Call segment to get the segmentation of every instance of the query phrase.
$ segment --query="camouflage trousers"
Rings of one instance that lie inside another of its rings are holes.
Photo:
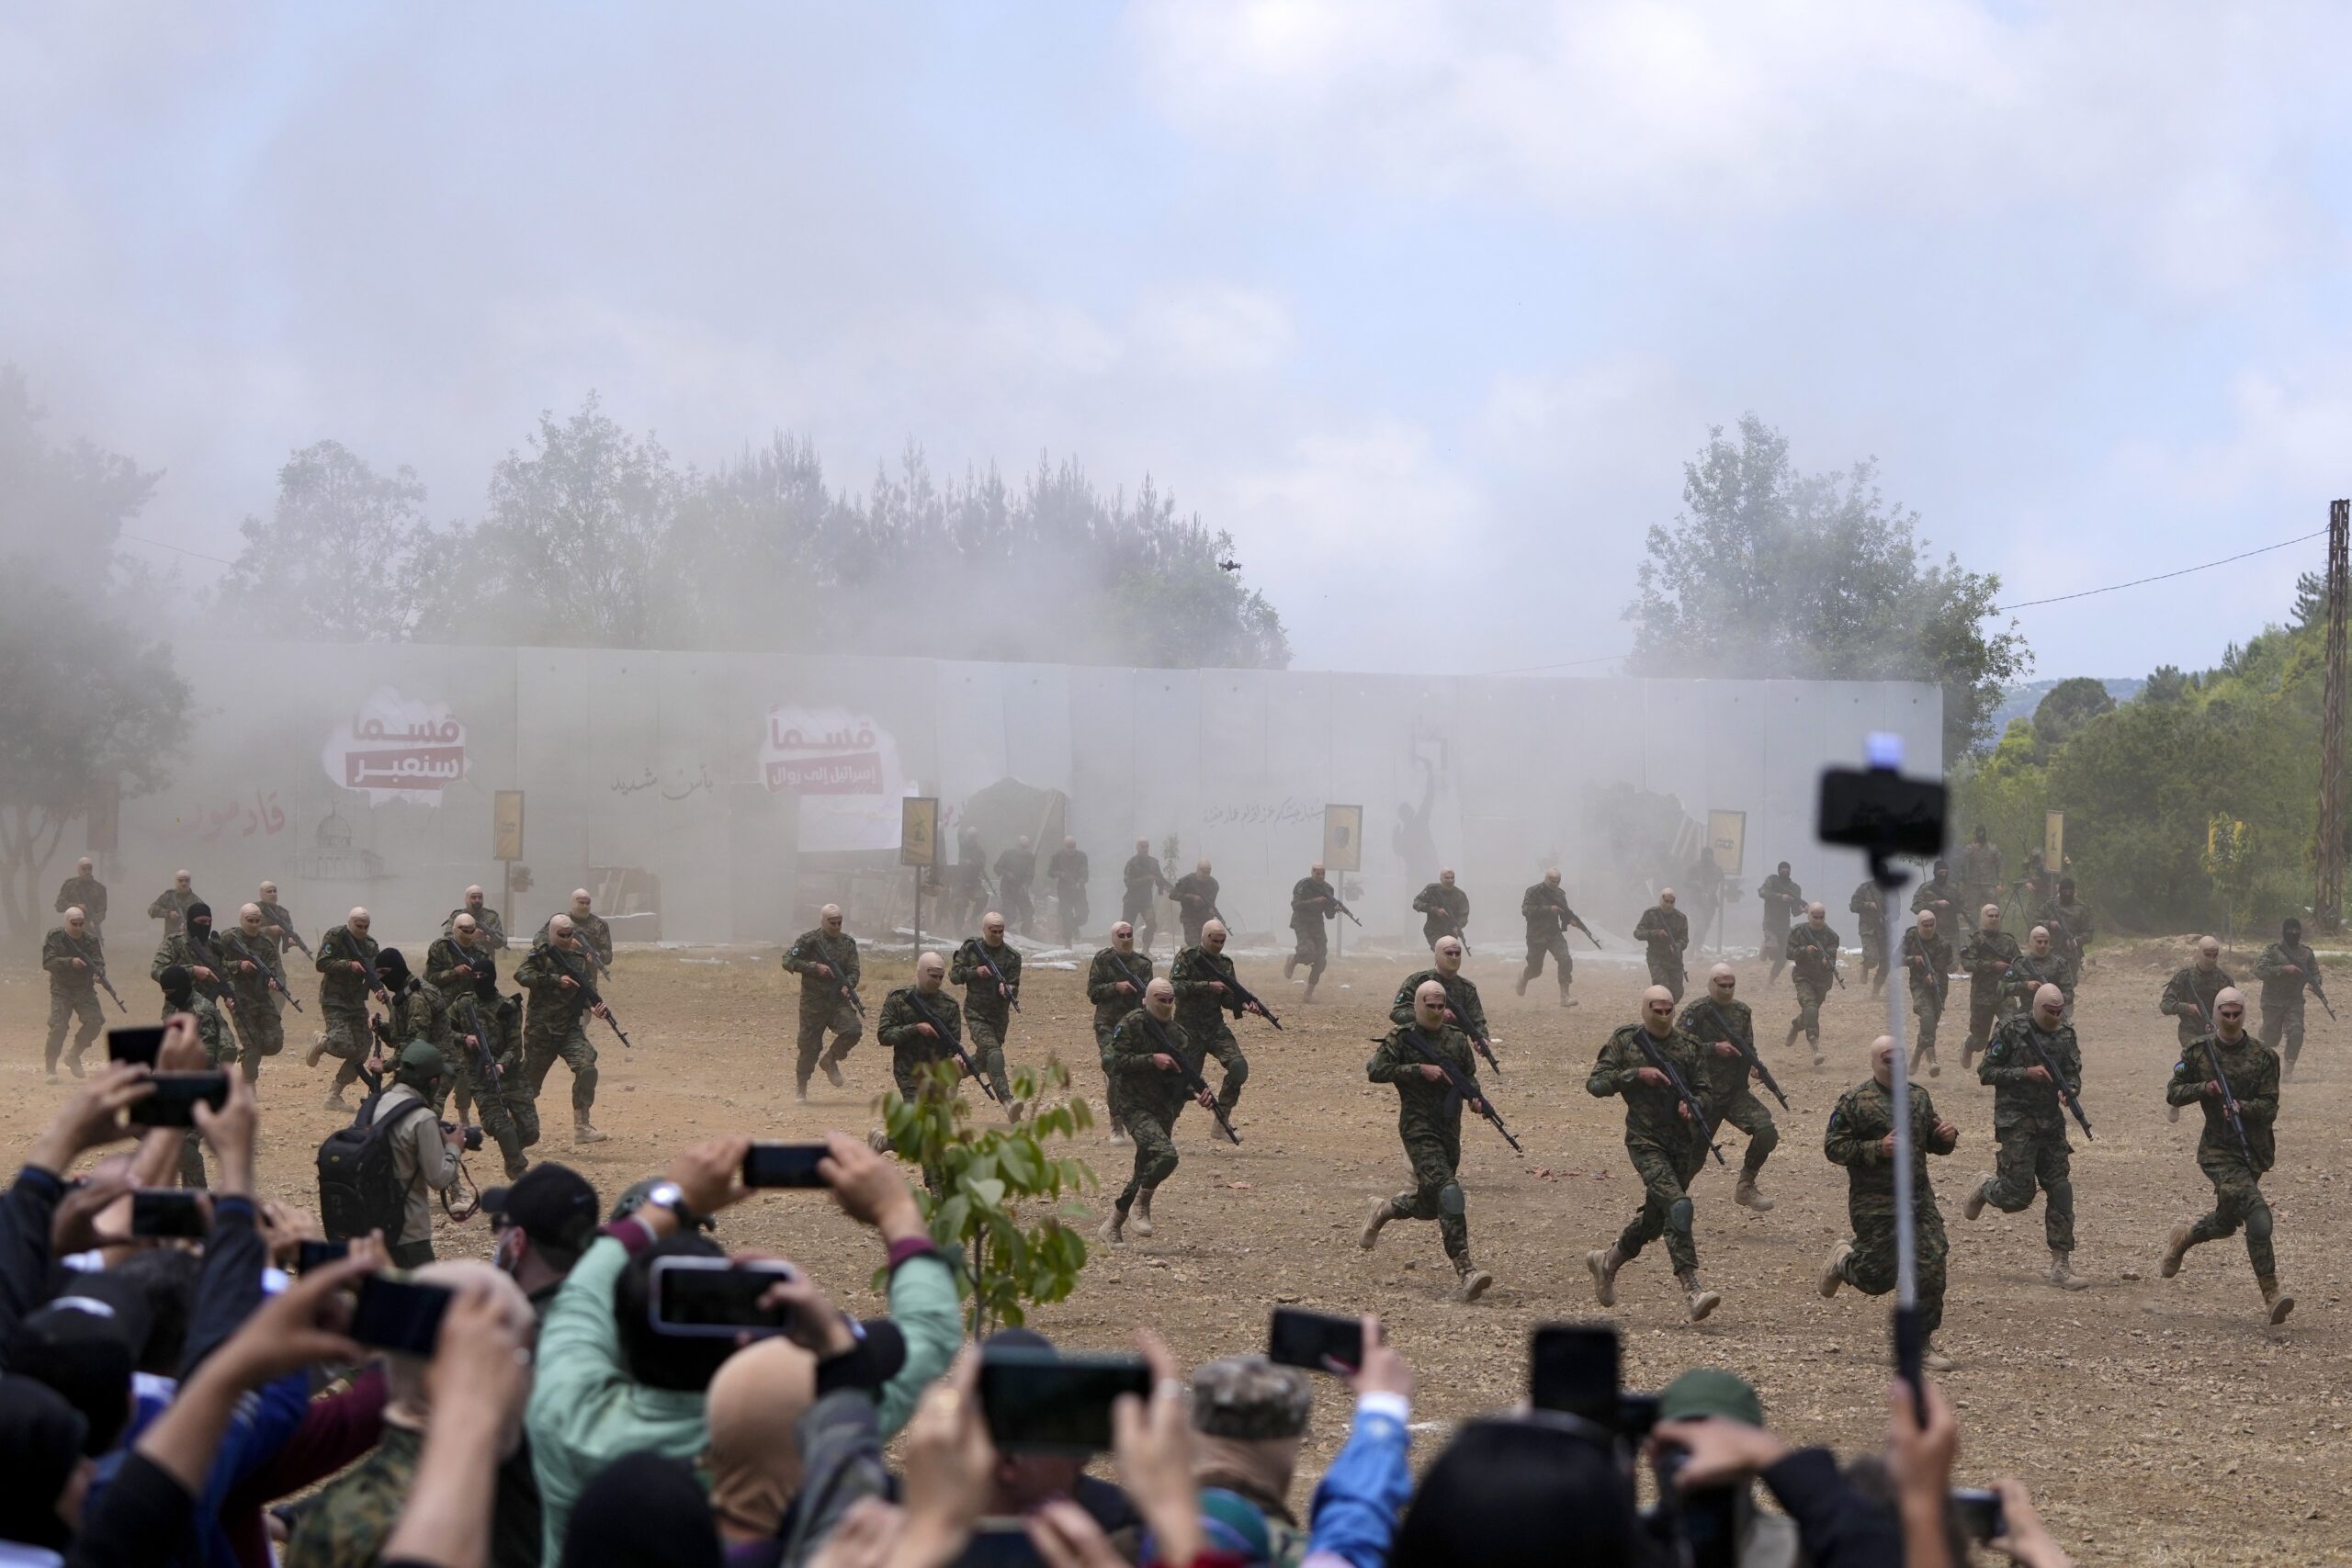
[[[586,1120],[594,1105],[599,1076],[596,1047],[586,1037],[582,1016],[562,1024],[535,1030],[526,1023],[524,1059],[525,1077],[535,1103],[555,1062],[560,1058],[572,1073],[571,1102],[576,1121]]]
[[[481,1052],[466,1048],[462,1035],[458,1036],[453,1071],[444,1078],[444,1097],[435,1109],[436,1117],[454,1090],[462,1121],[469,1105],[479,1115],[479,1123],[500,1153],[506,1176],[512,1180],[528,1165],[524,1150],[539,1141],[540,1132],[537,1106],[524,1082],[520,1061],[509,1055],[499,1062],[495,1086],[490,1081]]]
[[[1107,1028],[1097,1022],[1095,1030],[1100,1062],[1105,1077],[1105,1114],[1112,1131],[1123,1131],[1126,1126],[1129,1114],[1129,1090],[1120,1076],[1114,1071],[1114,1065],[1108,1052],[1108,1043],[1116,1025]]]
[[[1136,934],[1136,946],[1138,951],[1148,953],[1157,931],[1157,900],[1149,895],[1136,896],[1131,893],[1123,903],[1121,919],[1133,925]]]
[[[1945,1004],[1945,998],[1935,991],[1914,986],[1910,991],[1917,1033],[1912,1056],[1913,1064],[1934,1055],[1938,1028]]]
[[[52,988],[45,1055],[45,1069],[55,1072],[63,1048],[68,1023],[79,1019],[72,1052],[77,1060],[105,1027],[103,1012],[95,987],[74,992]]]
[[[1129,1106],[1126,1126],[1134,1145],[1134,1160],[1130,1177],[1116,1201],[1117,1211],[1123,1215],[1132,1208],[1138,1195],[1150,1193],[1173,1174],[1180,1162],[1172,1142],[1172,1128],[1182,1109],[1181,1103],[1165,1111],[1154,1107]]]
[[[2305,1037],[2305,1001],[2300,993],[2292,1002],[2275,1007],[2266,999],[2262,1005],[2260,1037],[2264,1044],[2278,1051],[2283,1041],[2283,1064],[2290,1066],[2299,1056]]]
[[[1969,1003],[1969,1019],[1967,1033],[1963,1043],[1963,1066],[1985,1047],[2001,1013],[2000,996],[1998,990],[1980,997],[1972,987]]]
[[[1329,962],[1329,934],[1323,920],[1318,916],[1311,923],[1294,926],[1295,952],[1285,964],[1285,978],[1300,965],[1307,966],[1309,988],[1318,981]]]
[[[1193,1032],[1193,1040],[1204,1046],[1203,1057],[1195,1060],[1194,1066],[1197,1071],[1206,1058],[1215,1058],[1223,1068],[1223,1076],[1216,1096],[1217,1110],[1229,1117],[1249,1077],[1249,1064],[1230,1029],[1220,1023],[1204,1041],[1202,1032]]]
[[[1406,1154],[1412,1171],[1414,1187],[1389,1201],[1392,1209],[1398,1217],[1438,1222],[1442,1247],[1450,1259],[1467,1257],[1466,1200],[1456,1179],[1460,1155],[1459,1122],[1451,1129],[1435,1126],[1400,1130]]]
[[[1647,964],[1652,984],[1667,987],[1678,1003],[1685,990],[1687,982],[1684,965],[1679,957],[1664,958],[1653,954],[1648,957]]]
[[[1768,1107],[1744,1086],[1730,1100],[1717,1120],[1717,1126],[1728,1124],[1747,1135],[1747,1142],[1742,1168],[1744,1175],[1753,1179],[1777,1146],[1781,1136]]]
[[[1791,1027],[1802,1032],[1809,1042],[1817,1046],[1820,1039],[1820,1008],[1831,985],[1829,981],[1796,977],[1792,976],[1792,988],[1798,1010]]]
[[[2227,1237],[2245,1227],[2248,1258],[2258,1280],[2272,1280],[2277,1275],[2272,1240],[2273,1214],[2258,1185],[2259,1179],[2239,1156],[2199,1151],[2197,1162],[2215,1189],[2215,1208],[2192,1224],[2190,1246]]]
[[[1652,1139],[1630,1136],[1626,1140],[1627,1151],[1645,1190],[1644,1206],[1621,1234],[1614,1247],[1623,1258],[1634,1258],[1648,1243],[1664,1235],[1671,1263],[1678,1275],[1697,1269],[1693,1226],[1695,1209],[1686,1189],[1707,1159],[1706,1148],[1694,1138],[1686,1151],[1678,1151]]]
[[[1056,900],[1057,930],[1060,942],[1066,946],[1076,945],[1089,913],[1087,899],[1082,885],[1057,885]]]
[[[322,1052],[340,1062],[332,1090],[338,1095],[357,1078],[361,1066],[373,1050],[374,1041],[365,997],[349,999],[322,996],[319,1001],[323,1036]]]
[[[795,1086],[804,1092],[821,1059],[828,1056],[837,1065],[863,1036],[863,1022],[855,1010],[847,1001],[835,997],[831,1008],[804,1006],[799,1013]],[[829,1051],[825,1046],[824,1035],[830,1030],[835,1037]]]
[[[1854,1232],[1852,1247],[1839,1268],[1840,1278],[1863,1294],[1877,1296],[1893,1292],[1897,1281],[1896,1215],[1891,1200],[1849,1201],[1849,1217]],[[1947,1279],[1948,1243],[1939,1212],[1931,1194],[1924,1194],[1916,1204],[1915,1255],[1917,1300],[1924,1334],[1932,1336],[1941,1325]]]
[[[1030,887],[1008,882],[1001,886],[1001,909],[1010,929],[1025,936],[1031,934],[1034,921],[1034,905],[1033,893]]]
[[[2031,1204],[2038,1190],[2045,1195],[2045,1234],[2048,1247],[2055,1252],[2072,1252],[2075,1247],[2073,1190],[2071,1183],[2071,1147],[2062,1129],[2025,1126],[1996,1133],[1996,1170],[1981,1190],[1985,1201],[2007,1214],[2021,1212]]]
[[[1874,989],[1884,982],[1889,967],[1888,945],[1882,931],[1864,930],[1860,935],[1861,972],[1871,979]]]
[[[938,1061],[954,1059],[944,1048],[927,1044],[894,1047],[892,1053],[892,1072],[894,1083],[901,1098],[911,1102],[919,1097],[929,1068]]]
[[[1569,993],[1573,976],[1573,962],[1568,944],[1564,932],[1555,932],[1547,938],[1530,937],[1526,963],[1521,979],[1521,989],[1541,976],[1547,955],[1555,964],[1560,995],[1565,998]]]
[[[234,1012],[234,1026],[242,1043],[239,1056],[242,1073],[248,1083],[257,1081],[263,1058],[278,1055],[284,1050],[285,1038],[282,1017],[274,998],[266,995],[260,998],[240,998]]]
[[[1009,1106],[1012,1098],[1007,1073],[1004,1043],[1010,1021],[991,1020],[967,1009],[965,1017],[967,1050],[981,1073],[985,1075],[995,1090],[999,1100]]]

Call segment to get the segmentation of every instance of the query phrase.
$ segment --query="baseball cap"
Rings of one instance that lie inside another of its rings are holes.
[[[576,1253],[585,1248],[596,1231],[600,1200],[593,1185],[576,1171],[556,1163],[536,1163],[512,1184],[484,1190],[481,1205],[495,1224],[509,1224],[521,1228],[534,1242]]]
[[[1760,1400],[1750,1383],[1732,1372],[1715,1369],[1694,1368],[1680,1374],[1659,1392],[1658,1419],[1679,1420],[1719,1416],[1760,1428],[1765,1425]]]

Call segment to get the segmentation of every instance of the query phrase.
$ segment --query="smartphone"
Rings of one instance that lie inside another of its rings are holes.
[[[153,1066],[156,1064],[167,1025],[157,1023],[111,1027],[107,1032],[107,1053],[111,1061]]]
[[[976,1521],[966,1548],[949,1568],[1046,1568],[1045,1562],[1028,1533],[1023,1519],[1009,1517],[988,1517]]]
[[[1951,1507],[1962,1525],[1964,1533],[1970,1540],[1981,1543],[1989,1541],[2006,1533],[2006,1524],[2001,1501],[1997,1493],[1984,1488],[1953,1488],[1950,1494]]]
[[[1351,1372],[1362,1367],[1364,1349],[1361,1319],[1279,1306],[1272,1313],[1267,1356],[1272,1362],[1321,1372],[1332,1372],[1334,1363]]]
[[[797,1279],[797,1271],[788,1263],[760,1261],[737,1264],[721,1258],[675,1257],[655,1259],[651,1269],[649,1316],[655,1332],[667,1335],[729,1337],[747,1332],[769,1336],[783,1331],[790,1324],[790,1307],[762,1308],[759,1300],[775,1282]]]
[[[149,1077],[154,1092],[129,1106],[126,1118],[130,1124],[154,1127],[188,1127],[194,1125],[193,1109],[199,1101],[218,1110],[224,1104],[230,1089],[226,1071],[213,1070],[179,1073],[154,1073]]]
[[[399,1280],[386,1275],[369,1275],[361,1281],[348,1332],[351,1338],[372,1348],[422,1357],[432,1356],[443,1317],[453,1295],[447,1288]]]
[[[1151,1385],[1149,1369],[1141,1357],[1126,1355],[1064,1356],[1049,1349],[984,1348],[979,1375],[979,1399],[991,1438],[1000,1450],[1084,1454],[1109,1450],[1113,1441],[1112,1403],[1123,1393],[1148,1398]]]
[[[348,1256],[350,1242],[346,1240],[304,1240],[298,1243],[294,1270],[298,1274],[306,1273],[317,1268],[339,1261]]]
[[[1618,1330],[1611,1325],[1539,1324],[1531,1336],[1529,1387],[1531,1404],[1536,1408],[1566,1412],[1617,1431],[1621,1427],[1621,1359]]]
[[[825,1144],[754,1143],[750,1145],[742,1162],[741,1179],[746,1188],[822,1188],[829,1185],[817,1170],[818,1162],[830,1156],[830,1149]]]
[[[1948,792],[1942,782],[1905,777],[1890,770],[1827,769],[1821,774],[1817,807],[1817,835],[1822,842],[1883,854],[1930,858],[1944,852]]]
[[[140,1237],[201,1240],[209,1235],[209,1220],[198,1191],[169,1189],[141,1189],[133,1190],[130,1235]]]

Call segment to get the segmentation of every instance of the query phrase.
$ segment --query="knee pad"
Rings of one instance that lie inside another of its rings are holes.
[[[2250,1241],[2267,1241],[2273,1234],[2274,1223],[2272,1213],[2267,1202],[2257,1197],[2245,1216],[2245,1227]]]
[[[1438,1205],[1442,1213],[1448,1216],[1458,1217],[1466,1213],[1466,1198],[1457,1182],[1450,1180],[1438,1192]]]
[[[1751,1157],[1759,1157],[1776,1148],[1781,1138],[1776,1124],[1768,1122],[1750,1137],[1748,1153]]]
[[[836,1032],[833,1048],[837,1051],[845,1051],[863,1038],[863,1025],[853,1017],[847,1027]]]
[[[1695,1209],[1692,1201],[1687,1195],[1677,1200],[1668,1210],[1666,1224],[1667,1229],[1679,1235],[1691,1235]]]

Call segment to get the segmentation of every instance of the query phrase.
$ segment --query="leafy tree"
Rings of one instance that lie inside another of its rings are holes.
[[[2073,677],[2061,682],[2048,692],[2037,706],[2031,721],[2032,737],[2043,758],[2054,753],[2090,719],[2113,710],[2116,705],[2102,682],[2090,677]]]
[[[425,489],[405,465],[385,476],[337,442],[327,439],[296,452],[279,470],[279,495],[270,519],[247,518],[240,527],[244,542],[234,564],[216,590],[215,610],[232,621],[272,636],[307,640],[368,642],[400,640],[413,630],[418,608],[408,589],[411,553],[436,547],[422,517]]]
[[[1066,1143],[1092,1124],[1085,1101],[1071,1100],[1036,1111],[1020,1122],[972,1131],[970,1108],[957,1092],[962,1069],[952,1060],[932,1065],[912,1102],[893,1090],[882,1099],[886,1132],[896,1153],[925,1172],[926,1190],[917,1195],[933,1241],[944,1256],[956,1261],[970,1337],[979,1340],[997,1328],[1024,1324],[1026,1303],[1057,1302],[1069,1295],[1089,1256],[1083,1236],[1068,1220],[1080,1217],[1075,1196],[1094,1182],[1083,1161],[1049,1153],[1049,1140]],[[1057,1061],[1049,1061],[1043,1074],[1017,1071],[1011,1081],[1015,1099],[1037,1108],[1041,1096],[1066,1089],[1069,1076]]]
[[[2179,668],[2166,663],[2152,671],[2143,687],[2142,699],[2155,704],[2174,703],[2184,700],[2190,690],[2190,680]]]
[[[2291,610],[2292,623],[2298,628],[2324,627],[2327,616],[2324,578],[2319,572],[2304,571],[2298,575],[2295,587],[2295,597]]]
[[[43,563],[46,575],[85,591],[105,586],[123,525],[141,511],[163,475],[141,469],[131,458],[100,449],[83,437],[59,444],[48,440],[40,427],[46,412],[33,401],[28,379],[15,365],[0,366],[0,556]],[[13,592],[28,597],[31,588],[20,577],[10,581]]]
[[[1936,563],[1917,536],[1918,515],[1884,502],[1871,460],[1838,473],[1802,474],[1790,460],[1787,440],[1752,413],[1742,418],[1736,444],[1716,426],[1698,458],[1685,465],[1684,512],[1671,527],[1651,526],[1635,600],[1623,614],[1635,628],[1632,671],[1660,676],[1750,676],[1846,680],[1905,679],[1938,682],[1945,688],[1944,751],[1948,765],[1984,740],[2003,691],[2030,665],[2030,654],[2015,626],[1988,635],[1981,625],[1995,615],[1999,578],[1965,570],[1951,555]]]

